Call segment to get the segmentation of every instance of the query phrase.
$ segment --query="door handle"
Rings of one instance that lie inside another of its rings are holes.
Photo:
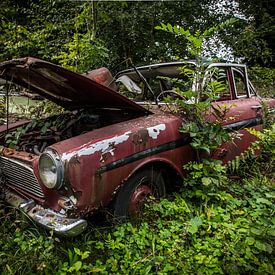
[[[252,111],[253,110],[257,110],[256,111],[261,109],[263,107],[260,105],[253,105],[255,106],[251,106]]]

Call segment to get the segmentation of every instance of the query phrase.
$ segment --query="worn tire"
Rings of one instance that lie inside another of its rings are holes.
[[[138,172],[129,178],[129,179],[119,191],[113,206],[113,212],[115,217],[121,219],[129,218],[133,218],[142,215],[142,209],[146,199],[150,196],[154,196],[157,200],[166,195],[164,178],[163,177],[160,170],[157,170],[153,168],[148,168]]]

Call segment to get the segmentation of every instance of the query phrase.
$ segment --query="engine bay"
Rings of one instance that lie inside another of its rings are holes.
[[[5,136],[0,137],[3,141],[5,147],[19,151],[23,151],[32,154],[39,155],[49,146],[60,141],[68,139],[105,126],[124,121],[133,118],[133,114],[126,113],[119,110],[107,110],[93,111],[84,109],[70,112],[65,112],[61,114],[55,115],[42,119],[36,118],[20,127],[9,131]]]

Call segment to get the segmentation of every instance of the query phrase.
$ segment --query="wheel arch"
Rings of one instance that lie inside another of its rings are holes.
[[[168,162],[159,158],[145,162],[138,166],[124,179],[119,187],[116,191],[110,204],[109,203],[109,208],[112,218],[117,217],[124,219],[124,218],[129,217],[130,213],[135,213],[139,206],[143,201],[147,194],[152,192],[157,199],[164,197],[169,193],[179,187],[178,183],[179,184],[182,180],[178,171],[175,167]],[[143,183],[143,178],[145,180]],[[148,186],[150,188],[145,188]]]
[[[169,160],[160,158],[155,158],[142,163],[136,167],[135,168],[122,182],[123,183],[120,185],[120,189],[133,175],[143,170],[152,169],[162,170],[164,179],[165,185],[165,187],[168,192],[173,190],[179,183],[182,179],[183,175],[182,176],[182,171],[171,162]]]

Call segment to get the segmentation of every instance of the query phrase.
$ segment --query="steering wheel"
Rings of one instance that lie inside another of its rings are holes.
[[[178,99],[177,98],[185,101],[187,100],[186,97],[185,97],[182,95],[173,90],[166,90],[168,91],[163,91],[158,95],[156,99],[157,101],[158,102],[159,102],[165,98],[165,97],[169,96],[169,94],[173,96],[174,99]]]

